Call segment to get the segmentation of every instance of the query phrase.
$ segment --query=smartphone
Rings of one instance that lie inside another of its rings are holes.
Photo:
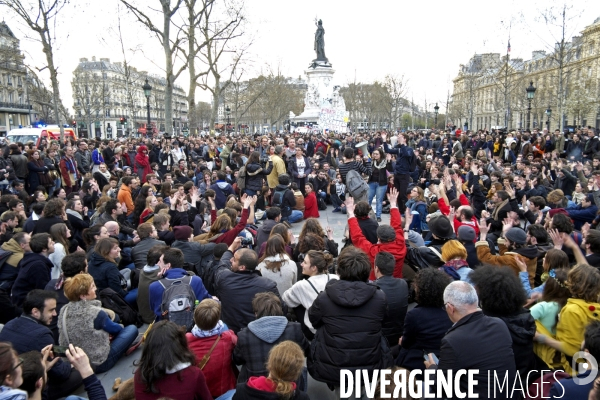
[[[431,354],[433,360],[436,365],[439,364],[439,360],[435,354],[433,353],[428,353],[425,351],[423,351],[423,357],[425,361],[429,361],[429,354]]]
[[[69,348],[64,346],[53,345],[52,350],[53,353],[55,357],[66,357],[66,350]]]

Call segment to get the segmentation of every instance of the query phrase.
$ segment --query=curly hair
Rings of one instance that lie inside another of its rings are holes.
[[[422,268],[417,274],[414,281],[415,295],[415,299],[419,306],[434,307],[440,308],[444,306],[443,295],[445,288],[453,281],[445,272],[432,268]]]
[[[486,315],[501,316],[507,316],[512,315],[520,311],[527,300],[527,296],[519,279],[509,267],[500,267],[489,265],[485,265],[478,268],[468,275],[476,289],[480,300],[480,305],[483,311]]]
[[[324,251],[326,249],[325,242],[323,237],[313,233],[307,233],[303,240],[299,241],[298,248],[299,253],[306,253],[310,250]]]
[[[45,206],[43,212],[45,218],[57,216],[61,217],[64,212],[65,207],[65,203],[62,199],[58,198],[53,198],[48,201]]]
[[[310,233],[314,233],[320,236],[325,236],[325,233],[318,219],[313,218],[306,219],[298,238],[298,243],[302,243],[306,234]]]

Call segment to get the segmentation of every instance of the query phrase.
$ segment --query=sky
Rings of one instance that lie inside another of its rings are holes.
[[[511,46],[510,58],[530,59],[533,50],[549,50],[559,36],[557,24],[547,23],[542,16],[551,8],[555,16],[564,4],[559,1],[480,0],[416,1],[371,0],[366,2],[331,0],[244,0],[246,20],[244,42],[251,42],[245,60],[245,78],[251,78],[269,70],[280,71],[284,76],[301,77],[310,63],[316,57],[313,49],[315,18],[322,19],[325,32],[325,52],[335,71],[334,84],[343,85],[353,82],[371,83],[376,80],[382,81],[387,74],[403,76],[406,82],[406,97],[424,108],[426,102],[430,110],[438,103],[441,114],[445,111],[448,94],[452,92],[452,79],[457,76],[460,64],[465,64],[474,54],[489,53],[506,54],[509,37]],[[116,0],[72,0],[61,12],[54,28],[56,33],[55,63],[58,67],[61,96],[66,107],[72,110],[71,78],[80,58],[109,58],[114,62],[123,60],[118,32],[119,19],[128,61],[139,70],[145,70],[158,75],[164,75],[164,56],[159,42]],[[600,16],[600,1],[575,0],[568,2],[566,38],[577,35]],[[0,14],[21,42],[21,48],[29,65],[41,69],[46,64],[40,43],[25,37],[32,34],[8,10],[0,7]],[[153,15],[159,15],[149,10],[149,4],[158,9],[159,0],[131,0]],[[175,83],[187,90],[189,79],[185,71]],[[210,95],[197,89],[198,100],[209,101]],[[50,88],[48,70],[39,73]]]

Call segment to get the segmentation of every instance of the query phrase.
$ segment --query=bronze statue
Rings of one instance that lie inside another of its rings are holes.
[[[312,61],[317,63],[321,62],[328,63],[328,60],[325,55],[324,45],[324,37],[325,31],[322,24],[322,20],[318,20],[318,23],[315,18],[315,23],[317,27],[317,31],[315,32],[315,36],[314,49],[316,52],[317,58]]]

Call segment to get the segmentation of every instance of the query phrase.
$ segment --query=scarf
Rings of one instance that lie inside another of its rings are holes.
[[[373,162],[373,166],[377,169],[384,169],[386,167],[387,163],[387,159],[384,158],[380,164],[378,164],[374,159]]]
[[[227,330],[224,324],[220,319],[217,324],[213,329],[207,330],[202,330],[196,325],[193,327],[191,332],[193,336],[197,337],[198,338],[204,338],[214,336],[219,334],[226,330]]]
[[[494,207],[494,211],[492,213],[492,218],[497,221],[498,219],[498,215],[500,210],[509,203],[509,199],[507,199],[498,204]]]
[[[69,173],[76,174],[76,170],[74,161],[71,159],[67,157],[63,157],[63,158],[65,161],[65,165]]]
[[[456,260],[450,260],[446,262],[443,266],[438,269],[442,271],[443,271],[449,275],[454,280],[460,280],[460,276],[457,272],[460,268],[467,267],[468,267],[468,263],[464,260],[458,259]]]

